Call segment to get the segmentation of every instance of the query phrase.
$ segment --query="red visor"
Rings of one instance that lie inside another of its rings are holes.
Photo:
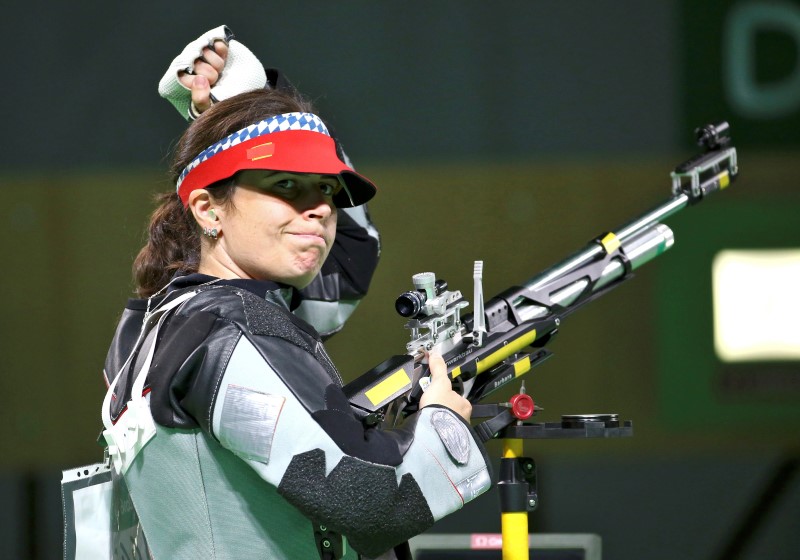
[[[344,187],[334,197],[333,202],[338,207],[349,207],[363,204],[372,198],[377,190],[371,181],[357,173],[340,159],[333,138],[323,133],[310,130],[283,130],[260,135],[220,150],[184,172],[178,182],[177,191],[184,205],[188,204],[189,194],[194,190],[204,188],[218,181],[231,177],[238,171],[252,169],[335,175],[341,177]]]

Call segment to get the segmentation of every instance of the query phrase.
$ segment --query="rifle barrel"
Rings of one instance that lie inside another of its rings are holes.
[[[678,194],[619,228],[616,236],[630,264],[630,269],[634,270],[672,247],[674,243],[674,237],[670,228],[658,222],[672,215],[687,206],[689,199],[685,194]],[[566,285],[558,286],[558,278],[563,278],[603,257],[606,251],[600,243],[592,242],[582,250],[527,281],[523,286],[535,294],[549,286],[557,286],[551,293],[547,294],[552,302],[567,308],[581,295],[591,280],[587,277],[578,279]],[[613,258],[600,274],[592,288],[593,292],[597,291],[624,277],[626,273],[625,263],[619,258]],[[521,319],[528,320],[544,316],[551,311],[548,307],[533,304],[524,297],[512,303]]]
[[[533,291],[540,289],[554,280],[564,276],[590,263],[603,255],[605,250],[600,244],[590,243],[587,247],[548,269],[529,279],[524,285]],[[672,215],[687,206],[689,200],[686,194],[680,194],[671,198],[641,215],[630,222],[617,229],[616,236],[622,245],[633,236],[647,226],[658,222]]]

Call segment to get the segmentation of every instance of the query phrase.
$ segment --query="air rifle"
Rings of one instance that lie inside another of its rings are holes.
[[[429,372],[426,357],[428,351],[442,354],[455,389],[473,403],[478,403],[488,395],[519,377],[552,356],[546,345],[558,331],[564,318],[585,304],[601,296],[630,278],[634,270],[671,248],[674,238],[671,229],[660,222],[686,207],[698,203],[710,194],[727,187],[738,174],[736,151],[730,143],[728,122],[699,127],[695,133],[703,152],[678,166],[672,173],[672,197],[611,232],[600,235],[581,250],[518,286],[510,287],[484,303],[482,288],[482,261],[475,262],[473,312],[462,315],[461,311],[469,305],[458,290],[448,290],[447,283],[430,272],[413,275],[414,289],[403,294],[396,301],[396,311],[408,320],[405,326],[411,331],[406,354],[393,356],[343,387],[353,407],[368,424],[396,421],[416,411]]]

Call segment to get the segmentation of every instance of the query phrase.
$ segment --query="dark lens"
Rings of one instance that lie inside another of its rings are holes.
[[[395,302],[395,308],[400,315],[404,317],[414,317],[420,312],[426,301],[426,296],[424,292],[414,291],[409,291],[400,295]]]

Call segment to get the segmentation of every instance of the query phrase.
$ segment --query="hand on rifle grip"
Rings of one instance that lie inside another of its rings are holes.
[[[453,390],[450,378],[449,378],[446,365],[442,357],[438,354],[429,354],[428,358],[431,375],[429,386],[425,391],[420,400],[420,408],[434,404],[445,406],[458,414],[468,422],[470,421],[472,406],[470,402]]]

